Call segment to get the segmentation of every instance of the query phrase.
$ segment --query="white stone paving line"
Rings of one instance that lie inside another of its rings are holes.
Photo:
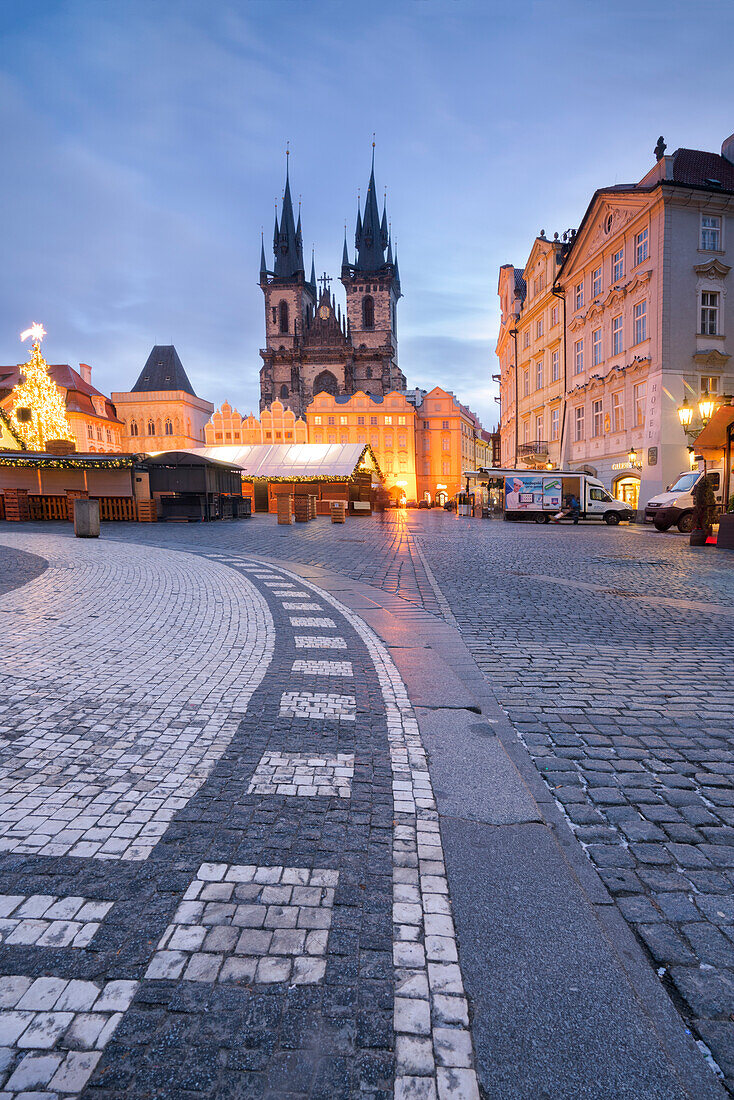
[[[0,976],[0,1097],[4,1100],[57,1100],[72,1100],[81,1093],[111,1037],[132,1001],[139,983],[135,981],[95,982],[47,976],[33,978],[22,975]]]
[[[282,605],[284,609],[289,611],[293,610],[308,611],[319,611],[324,609],[321,604],[314,602],[297,602],[283,601]]]
[[[26,895],[0,895],[0,941],[6,945],[31,945],[54,948],[67,947],[85,947],[89,944],[107,913],[112,908],[113,902],[91,900],[80,896]]]
[[[302,636],[296,635],[294,638],[295,647],[299,648],[320,649],[318,648],[347,649],[347,644],[344,638],[336,636]]]
[[[3,697],[0,703],[0,850],[55,856],[71,855],[107,859],[146,860],[176,813],[187,804],[227,748],[272,657],[274,628],[265,599],[249,579],[201,556],[105,540],[103,556],[94,540],[72,540],[57,536],[2,531],[1,542],[48,558],[50,568],[26,585],[0,596],[3,621]],[[38,620],[44,628],[30,632],[27,623]]]
[[[204,863],[187,890],[170,925],[166,928],[146,973],[146,978],[177,979],[207,983],[237,981],[268,983],[314,984],[323,980],[335,888],[340,874],[336,870]]]
[[[326,617],[296,617],[290,616],[290,625],[296,627],[308,627],[327,628],[336,629],[336,623],[333,619]]]
[[[299,691],[288,691],[281,694],[280,717],[293,717],[319,720],[356,721],[356,698],[352,695],[319,692]]]
[[[396,991],[394,1014],[397,1063],[394,1100],[479,1100],[467,1004],[459,962],[437,813],[426,757],[417,725],[403,680],[381,641],[357,615],[323,589],[283,570],[344,616],[362,638],[373,661],[385,703],[393,778],[394,810],[396,817],[393,846],[394,882],[393,912]]]
[[[322,754],[309,754],[278,752],[266,752],[258,764],[248,788],[248,793],[267,794],[307,797],[337,796],[345,798],[351,797],[351,785],[354,769],[354,753]]]
[[[305,660],[294,660],[292,668],[292,672],[297,674],[308,675],[326,676],[353,677],[353,669],[351,661]]]

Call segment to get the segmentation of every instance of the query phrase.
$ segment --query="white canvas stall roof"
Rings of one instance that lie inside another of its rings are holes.
[[[267,444],[207,446],[192,452],[201,456],[237,465],[242,468],[245,475],[251,478],[273,479],[304,478],[324,478],[347,479],[353,474],[366,447],[362,444],[321,444],[301,443],[297,444]],[[368,446],[368,454],[373,457]]]

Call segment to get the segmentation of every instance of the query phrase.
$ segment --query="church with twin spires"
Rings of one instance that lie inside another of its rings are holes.
[[[351,264],[345,236],[340,278],[346,292],[346,314],[336,303],[327,274],[321,277],[318,288],[313,258],[308,279],[305,272],[300,209],[297,224],[294,218],[288,168],[279,221],[276,213],[272,264],[269,269],[262,243],[259,282],[265,299],[265,346],[260,352],[263,362],[260,374],[260,410],[279,400],[301,418],[314,395],[322,391],[334,396],[353,395],[358,389],[379,398],[392,390],[405,391],[406,380],[397,363],[396,307],[401,295],[397,255],[393,252],[385,206],[380,218],[375,188],[373,147],[373,163],[363,212],[358,208],[354,260]]]

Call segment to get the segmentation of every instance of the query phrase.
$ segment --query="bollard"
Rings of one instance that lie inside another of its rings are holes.
[[[85,538],[97,538],[100,534],[99,500],[77,499],[73,503],[74,513],[74,531],[76,537]]]

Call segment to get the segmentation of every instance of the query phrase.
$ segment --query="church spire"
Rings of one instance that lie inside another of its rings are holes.
[[[365,203],[363,219],[358,212],[356,242],[357,255],[355,269],[361,272],[373,272],[379,270],[385,263],[385,250],[387,246],[386,211],[381,222],[377,203],[374,173],[374,152],[375,144],[373,140],[372,165]]]
[[[276,234],[274,275],[280,278],[291,278],[304,271],[300,223],[300,211],[299,216],[298,229],[295,224],[290,187],[288,162],[289,152],[287,150],[286,175],[286,182],[281,211],[280,227],[278,231],[276,216]]]
[[[349,260],[347,242],[347,235],[346,226],[345,224],[344,243],[343,247],[342,264],[342,268],[349,267],[350,262]]]
[[[315,269],[315,252],[312,247],[312,263],[310,276],[309,283],[313,290],[314,296],[316,296],[317,291]]]
[[[261,246],[260,269],[260,281],[267,280],[267,268],[264,247],[264,239],[261,232]]]

